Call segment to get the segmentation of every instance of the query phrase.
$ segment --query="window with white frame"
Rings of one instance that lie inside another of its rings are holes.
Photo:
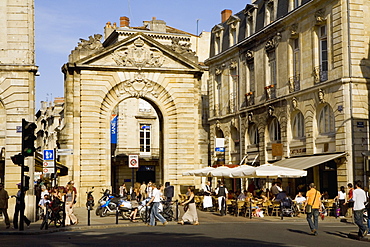
[[[141,154],[150,153],[151,151],[151,124],[140,124],[140,152]]]
[[[251,124],[248,129],[248,133],[249,143],[251,145],[255,145],[259,143],[259,136],[258,129],[256,124]]]
[[[281,136],[280,125],[276,117],[274,118],[273,118],[269,125],[269,129],[268,127],[270,140],[272,142],[276,142],[281,141]]]
[[[294,117],[292,124],[292,130],[293,138],[298,139],[305,137],[305,130],[304,117],[302,113],[300,112],[298,112]]]
[[[325,25],[323,25],[319,27],[319,53],[320,73],[320,81],[326,81],[328,78],[328,49],[327,30],[327,26]]]
[[[321,110],[319,116],[318,123],[319,133],[322,134],[331,134],[335,132],[335,127],[334,114],[332,108],[329,106],[331,105],[326,104]]]

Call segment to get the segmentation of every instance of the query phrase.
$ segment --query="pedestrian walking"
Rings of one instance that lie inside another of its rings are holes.
[[[147,187],[145,182],[144,180],[140,187],[140,192],[142,200],[143,199],[147,198],[146,193],[146,187]]]
[[[7,192],[4,188],[4,184],[2,183],[0,183],[0,211],[2,214],[4,218],[6,226],[6,229],[10,228],[10,223],[7,211],[8,207],[8,202],[9,196]]]
[[[73,189],[73,185],[71,184],[70,183],[67,187],[67,192],[65,196],[66,196],[65,207],[66,216],[65,223],[66,226],[71,225],[71,224],[76,225],[78,224],[78,220],[76,216],[74,215],[73,208],[75,197],[75,193]]]
[[[221,216],[226,215],[226,201],[228,197],[228,190],[224,187],[224,183],[222,182],[221,181],[219,187],[216,188],[215,193],[218,197],[218,201],[219,209]]]
[[[18,183],[17,185],[19,190],[18,191],[16,196],[16,202],[14,215],[13,220],[13,227],[14,229],[18,229],[18,217],[20,213],[21,209],[25,210],[25,204],[24,199],[25,198],[21,199],[21,183]],[[24,214],[23,216],[23,220],[29,228],[31,222]]]
[[[147,205],[148,206],[152,203],[153,203],[152,208],[150,214],[150,224],[149,222],[148,226],[155,226],[156,221],[156,217],[163,225],[167,225],[168,223],[160,213],[159,215],[159,206],[161,199],[161,191],[160,191],[163,186],[162,185],[158,185],[156,188],[156,186],[153,182],[152,187],[152,196]]]
[[[366,236],[368,232],[367,226],[363,224],[363,217],[365,209],[365,204],[367,201],[366,192],[362,189],[362,185],[360,181],[355,182],[355,188],[353,192],[353,199],[354,203],[353,208],[354,221],[357,226],[359,227],[358,236],[361,238]]]
[[[197,211],[194,199],[194,188],[192,187],[188,187],[189,196],[186,202],[181,203],[182,206],[186,206],[188,207],[183,216],[181,221],[177,222],[183,226],[185,222],[189,222],[194,225],[199,225]]]
[[[321,196],[320,192],[315,189],[315,185],[312,182],[309,186],[310,189],[306,194],[305,208],[307,216],[306,217],[312,234],[316,236],[318,235],[318,217],[320,213],[321,209],[321,201],[320,196]],[[312,220],[313,217],[313,222]]]
[[[339,192],[338,190],[338,194],[335,198],[335,200],[337,200],[340,209],[339,216],[340,218],[344,218],[346,214],[346,196],[345,187],[343,186],[341,186]]]

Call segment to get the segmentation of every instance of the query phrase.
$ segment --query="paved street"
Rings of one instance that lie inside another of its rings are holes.
[[[348,233],[357,231],[357,227],[350,223],[342,222],[332,217],[320,221],[318,236],[309,235],[308,226],[304,217],[288,218],[281,220],[277,217],[269,217],[253,219],[249,219],[242,217],[227,216],[221,217],[216,214],[208,212],[198,212],[201,225],[197,226],[186,225],[182,226],[172,222],[166,226],[147,227],[142,223],[136,223],[120,220],[116,226],[114,216],[102,218],[92,215],[90,227],[86,225],[86,209],[75,209],[80,221],[79,225],[63,229],[50,227],[48,231],[39,231],[39,222],[32,224],[30,229],[25,228],[24,232],[12,230],[7,232],[2,231],[0,237],[1,246],[118,246],[243,246],[356,246],[369,246],[369,242],[348,239]]]

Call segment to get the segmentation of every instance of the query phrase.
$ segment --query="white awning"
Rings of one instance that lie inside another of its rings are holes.
[[[274,165],[279,166],[291,168],[304,170],[312,167],[332,160],[346,155],[346,153],[335,153],[337,154],[316,155],[303,157],[289,158],[273,163]]]

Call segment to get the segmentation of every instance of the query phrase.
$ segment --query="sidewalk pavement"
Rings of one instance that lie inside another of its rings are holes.
[[[86,208],[74,208],[74,212],[78,219],[78,224],[70,226],[56,228],[52,223],[47,230],[41,230],[40,228],[42,221],[32,222],[29,228],[24,224],[24,230],[22,231],[10,228],[11,229],[5,229],[5,223],[0,221],[0,235],[32,235],[43,234],[61,231],[88,230],[93,229],[113,228],[120,227],[143,226],[147,225],[140,220],[136,223],[131,222],[128,220],[123,220],[121,216],[118,217],[118,224],[116,224],[116,215],[110,215],[106,217],[95,216],[95,210],[90,210],[90,227],[88,224],[88,212]],[[259,223],[268,222],[302,222],[306,223],[306,217],[303,213],[300,217],[284,217],[282,221],[279,216],[266,216],[262,218],[258,217],[251,218],[240,216],[237,217],[232,215],[220,216],[219,212],[208,212],[197,210],[200,224],[230,223],[233,222],[237,223],[248,222],[261,222]],[[329,222],[351,222],[351,218],[345,218],[325,217],[324,221]],[[176,225],[178,222],[173,221],[167,225]],[[181,219],[181,215],[183,214],[182,207],[180,207],[180,214],[179,219]]]

